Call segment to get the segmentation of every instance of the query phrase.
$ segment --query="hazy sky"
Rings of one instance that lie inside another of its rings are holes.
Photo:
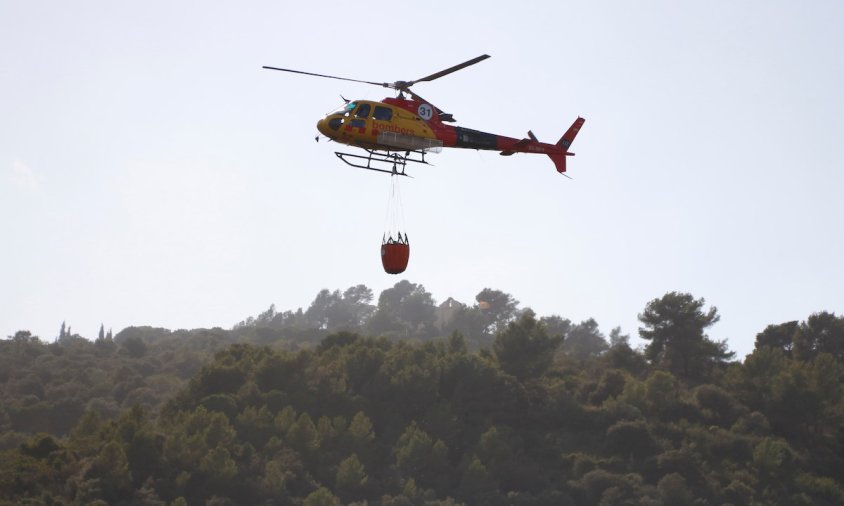
[[[0,6],[0,333],[3,338],[23,328],[52,341],[63,320],[83,336],[95,338],[101,322],[116,332],[132,324],[172,328],[227,327],[274,304],[281,310],[307,306],[321,288],[343,289],[363,282],[377,293],[404,278],[424,285],[440,303],[450,296],[469,303],[484,286],[506,291],[541,315],[556,314],[578,321],[594,316],[606,334],[615,325],[636,336],[638,315],[648,301],[672,290],[689,292],[718,307],[723,318],[709,332],[742,356],[752,350],[755,334],[771,323],[803,319],[820,309],[844,313],[844,90],[844,3],[839,1],[441,2],[58,2],[2,0]],[[414,89],[467,127],[520,138],[530,129],[542,140],[554,142],[579,114],[588,119],[567,162],[572,181],[559,176],[548,157],[448,149],[429,158],[436,166],[412,168],[415,178],[400,181],[412,260],[401,277],[384,274],[378,258],[390,177],[346,167],[335,158],[336,144],[314,143],[316,121],[348,98],[380,99],[391,94],[380,87],[261,70],[266,64],[375,81],[413,80],[487,52],[492,59]]]

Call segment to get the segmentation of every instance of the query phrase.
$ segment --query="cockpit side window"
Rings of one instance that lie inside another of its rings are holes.
[[[391,121],[392,117],[392,109],[388,108],[389,107],[376,106],[374,110],[373,118],[376,120],[385,121]]]
[[[371,107],[370,104],[368,104],[364,103],[359,106],[355,114],[356,118],[367,118],[370,112]]]

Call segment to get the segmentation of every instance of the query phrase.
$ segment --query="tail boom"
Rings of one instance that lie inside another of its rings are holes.
[[[557,171],[560,173],[566,172],[566,157],[575,155],[567,150],[570,147],[585,121],[583,117],[578,117],[555,145],[539,142],[536,137],[532,132],[528,131],[528,138],[524,138],[520,140],[510,139],[508,145],[501,150],[501,155],[508,156],[517,152],[547,154],[555,165]]]
[[[529,130],[528,137],[520,139],[512,138],[460,127],[444,127],[440,133],[445,147],[450,147],[500,151],[501,156],[509,156],[518,153],[527,153],[544,154],[550,157],[558,172],[562,173],[566,172],[566,157],[575,155],[568,150],[586,120],[582,117],[578,117],[555,145],[538,141],[537,137]]]

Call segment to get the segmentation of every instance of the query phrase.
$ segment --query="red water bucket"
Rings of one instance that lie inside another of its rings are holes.
[[[390,274],[398,274],[404,272],[407,266],[409,258],[409,244],[401,243],[384,243],[381,247],[381,258],[384,271]]]

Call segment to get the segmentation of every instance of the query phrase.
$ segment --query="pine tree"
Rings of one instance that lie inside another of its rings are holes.
[[[696,299],[689,293],[669,292],[661,298],[650,301],[643,312],[638,317],[644,326],[639,329],[640,337],[650,342],[645,349],[645,357],[655,365],[662,367],[683,378],[699,378],[707,372],[711,365],[731,359],[735,354],[727,349],[726,341],[713,341],[705,334],[705,330],[721,319],[714,305],[707,311],[703,310],[705,299]]]

